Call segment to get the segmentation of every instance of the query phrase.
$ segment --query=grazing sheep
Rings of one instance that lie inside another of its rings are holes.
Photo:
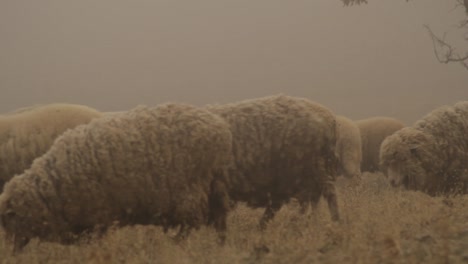
[[[422,191],[432,195],[456,193],[468,193],[468,100],[451,106],[440,107],[430,113],[410,127],[402,129],[390,136],[381,145],[381,166],[387,172],[387,176],[393,186],[403,186],[409,189]]]
[[[336,118],[336,134],[337,138],[336,147],[336,156],[339,162],[337,169],[337,175],[342,175],[351,181],[350,182],[355,184],[360,183],[361,177],[361,172],[360,170],[362,155],[360,130],[354,122],[346,117],[337,115]],[[302,214],[306,212],[310,202],[306,200],[299,200]],[[316,203],[311,205],[315,207]]]
[[[291,97],[283,95],[276,95],[222,105],[208,105],[207,109],[221,116],[229,123],[233,137],[233,147],[234,165],[229,171],[229,180],[228,185],[231,200],[245,202],[252,207],[266,207],[264,214],[259,224],[263,229],[269,220],[274,217],[275,212],[292,197],[317,203],[322,195],[327,199],[331,215],[333,220],[338,220],[339,216],[334,181],[336,177],[337,160],[335,156],[336,132],[336,121],[333,113],[326,108],[307,99]]]
[[[10,113],[0,116],[0,191],[2,190],[4,183],[16,174],[20,173],[29,168],[33,160],[46,152],[50,147],[58,136],[68,129],[73,128],[81,124],[87,123],[94,118],[101,116],[101,113],[94,109],[81,105],[56,103],[58,104],[38,105],[22,108]]]
[[[121,114],[107,115],[66,132],[57,139],[48,152],[34,161],[30,169],[12,178],[5,186],[4,192],[0,197],[0,220],[8,236],[14,238],[15,249],[20,249],[32,238],[37,237],[43,240],[68,244],[84,232],[95,230],[103,231],[117,221],[119,225],[146,224],[162,225],[165,229],[180,226],[180,237],[187,235],[191,228],[197,228],[203,224],[213,224],[223,240],[229,201],[222,178],[231,162],[231,152],[232,137],[227,123],[219,117],[206,111],[189,105],[168,103],[153,108],[141,106]]]
[[[361,172],[375,172],[380,171],[379,164],[379,153],[381,144],[387,136],[392,134],[405,126],[402,122],[396,119],[388,117],[375,117],[356,121],[356,123],[359,128],[361,136],[362,152]]]
[[[361,171],[360,169],[362,157],[362,153],[361,138],[359,129],[355,123],[351,120],[343,116],[336,116],[337,126],[337,139],[336,148],[337,156],[340,162],[339,171],[347,178],[360,179],[361,175]]]

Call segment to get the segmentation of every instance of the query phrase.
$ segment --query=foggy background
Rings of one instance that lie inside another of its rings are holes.
[[[410,124],[438,106],[468,99],[468,72],[456,63],[445,65],[438,63],[434,56],[432,44],[423,24],[428,24],[440,35],[464,17],[462,9],[452,11],[455,1],[428,0],[407,2],[403,0],[393,1],[373,0],[367,5],[345,8],[339,0],[301,0],[295,1],[273,0],[179,0],[103,0],[95,1],[29,0],[1,0],[0,5],[0,113],[29,105],[56,102],[85,104],[103,111],[115,111],[129,109],[139,104],[153,105],[168,101],[188,102],[193,104],[224,103],[279,93],[310,98],[327,106],[337,113],[356,119],[379,115],[394,116]]]

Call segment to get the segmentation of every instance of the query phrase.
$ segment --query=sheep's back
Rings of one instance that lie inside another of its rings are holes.
[[[169,217],[183,221],[182,217],[189,218],[203,218],[207,210],[207,194],[212,176],[212,170],[225,168],[230,157],[230,132],[225,122],[215,115],[187,106],[168,104],[154,108],[140,107],[126,113],[106,116],[75,128],[64,133],[44,156],[35,161],[27,177],[39,179],[45,184],[39,186],[39,191],[47,202],[50,210],[58,215],[63,215],[72,226],[90,227],[97,223],[109,224],[117,218],[123,223],[157,223],[174,212],[185,211],[196,212],[203,215],[187,215],[181,214]]]
[[[87,123],[91,120],[100,116],[100,112],[87,106],[67,104],[51,104],[29,107],[0,117],[0,179],[5,181],[29,168],[33,160],[46,152],[50,147],[58,136],[68,129],[73,128],[78,125]]]
[[[436,109],[414,124],[414,128],[432,136],[435,153],[439,162],[427,162],[428,166],[434,167],[435,164],[440,164],[437,168],[433,168],[427,172],[432,173],[436,172],[440,174],[444,174],[448,177],[451,175],[459,175],[460,178],[467,178],[468,176],[468,147],[468,101],[460,102],[453,106],[444,106]]]
[[[274,190],[286,193],[294,192],[304,180],[312,175],[317,175],[317,181],[326,174],[334,174],[327,171],[322,171],[316,168],[323,168],[328,158],[334,158],[336,139],[336,122],[333,113],[326,108],[309,100],[279,95],[244,101],[237,103],[207,107],[213,112],[223,117],[229,123],[233,136],[233,149],[235,165],[230,174],[236,191],[242,193],[264,193]]]
[[[385,138],[404,127],[404,124],[400,121],[396,119],[388,117],[374,117],[356,121],[356,123],[359,128],[361,136],[362,152],[361,172],[367,171],[372,172],[379,170],[379,165],[380,147]]]

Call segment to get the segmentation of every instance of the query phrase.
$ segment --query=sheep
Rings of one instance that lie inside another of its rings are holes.
[[[203,224],[215,226],[220,239],[224,241],[226,226],[226,215],[229,208],[229,198],[226,192],[223,178],[232,159],[231,155],[232,137],[227,123],[219,117],[204,110],[184,103],[166,103],[155,107],[139,106],[125,113],[107,115],[67,131],[59,137],[45,154],[37,159],[23,174],[14,176],[5,186],[4,192],[0,196],[0,214],[1,224],[9,238],[13,238],[15,252],[22,249],[31,238],[66,244],[72,243],[84,233],[94,231],[105,232],[107,228],[115,223],[119,226],[139,224],[144,225],[150,224],[163,226],[165,231],[169,228],[180,226],[179,237],[186,238],[191,228],[198,228]]]
[[[468,101],[464,101],[451,106],[444,106],[436,109],[411,126],[398,131],[384,140],[380,152],[381,166],[387,172],[387,176],[391,184],[396,187],[402,186],[410,190],[422,191],[432,196],[459,193],[468,193]]]
[[[81,105],[61,103],[55,103],[44,105],[36,105],[19,109],[13,112],[0,116],[0,192],[3,188],[3,185],[14,175],[22,172],[30,166],[33,160],[46,152],[50,147],[58,136],[68,129],[73,128],[81,124],[87,123],[93,119],[101,116],[100,112],[92,108]]]
[[[337,139],[336,148],[337,156],[339,160],[339,171],[347,178],[355,179],[359,180],[361,176],[361,171],[360,169],[362,157],[362,147],[361,140],[360,131],[355,122],[343,116],[336,115],[337,127]]]
[[[291,198],[295,198],[311,201],[316,205],[322,195],[327,199],[332,219],[339,220],[339,215],[334,181],[336,177],[337,158],[335,156],[336,132],[336,122],[334,114],[323,106],[307,99],[287,96],[280,94],[260,98],[244,100],[240,102],[221,105],[206,105],[207,110],[219,115],[229,123],[233,138],[233,156],[234,162],[228,173],[228,188],[230,198],[236,202],[246,202],[248,206],[255,208],[266,207],[259,224],[263,230],[266,226],[267,222],[272,219],[281,206]]]
[[[337,169],[337,175],[342,175],[349,180],[350,180],[351,186],[355,184],[359,184],[361,180],[361,173],[360,169],[362,156],[361,139],[360,132],[355,122],[344,116],[336,115],[336,135],[337,137],[335,154],[339,162]],[[305,213],[309,205],[309,201],[299,199],[301,209],[301,213]],[[316,207],[316,203],[311,205]]]
[[[386,137],[392,134],[402,128],[406,125],[404,123],[394,118],[386,117],[374,117],[355,121],[360,131],[361,137],[362,151],[361,172],[378,172],[382,170],[379,167],[379,153],[381,144]]]

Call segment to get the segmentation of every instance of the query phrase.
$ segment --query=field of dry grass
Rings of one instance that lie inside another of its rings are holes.
[[[10,255],[11,247],[4,239],[4,234],[0,232],[0,263],[319,263],[468,263],[468,196],[431,198],[421,193],[397,190],[389,187],[381,175],[365,174],[362,184],[356,187],[349,187],[344,179],[338,180],[339,201],[342,223],[332,223],[325,202],[321,201],[316,211],[311,210],[305,215],[299,214],[297,204],[293,202],[282,208],[263,234],[256,227],[263,210],[252,210],[240,204],[230,215],[228,222],[228,240],[223,248],[216,243],[216,233],[210,228],[203,228],[192,233],[187,240],[177,245],[158,227],[141,226],[129,227],[111,231],[103,239],[94,239],[89,242],[70,246],[32,241],[21,254],[14,256]]]

